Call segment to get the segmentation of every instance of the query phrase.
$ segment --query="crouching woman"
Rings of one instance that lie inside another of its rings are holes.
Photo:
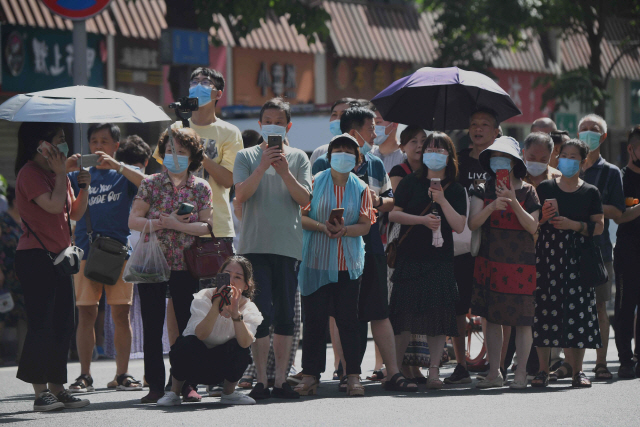
[[[169,354],[173,378],[171,391],[166,393],[157,403],[158,406],[175,406],[181,403],[179,394],[185,381],[197,384],[216,384],[225,381],[220,403],[231,404],[254,404],[255,400],[248,396],[235,391],[236,385],[247,367],[252,361],[250,349],[257,327],[263,322],[263,317],[255,304],[251,301],[255,288],[251,263],[245,257],[234,256],[227,259],[219,270],[230,275],[230,291],[227,296],[220,296],[217,288],[203,289],[196,294],[191,305],[191,316],[182,336],[177,339]],[[222,300],[227,298],[228,305]]]

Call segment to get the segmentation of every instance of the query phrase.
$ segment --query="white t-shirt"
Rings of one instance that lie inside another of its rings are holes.
[[[194,295],[194,299],[191,305],[191,316],[187,325],[183,333],[183,336],[195,335],[196,326],[206,317],[212,306],[211,298],[216,290],[212,288],[202,290]],[[209,336],[203,341],[207,348],[211,348],[223,344],[236,337],[232,319],[219,315]],[[257,328],[263,321],[263,317],[255,304],[251,301],[247,301],[239,310],[248,329],[251,334],[255,335]]]

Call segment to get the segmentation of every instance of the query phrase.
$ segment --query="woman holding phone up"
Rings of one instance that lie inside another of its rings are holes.
[[[396,351],[398,363],[402,362],[411,334],[426,335],[431,356],[427,388],[442,388],[443,384],[439,377],[440,358],[447,336],[457,336],[455,304],[458,299],[458,292],[453,269],[453,232],[461,233],[464,229],[466,210],[466,194],[463,187],[456,182],[458,170],[457,155],[452,141],[445,133],[435,132],[428,136],[422,147],[424,166],[403,178],[398,185],[395,194],[395,208],[389,215],[390,222],[402,224],[399,238],[404,239],[397,248],[396,267],[392,277],[393,285],[390,304],[390,318],[396,337]]]
[[[302,396],[315,394],[319,384],[320,374],[325,371],[326,358],[325,334],[330,315],[335,317],[341,340],[343,353],[340,357],[347,376],[347,396],[364,396],[364,389],[360,383],[360,360],[361,354],[359,334],[358,305],[360,282],[364,266],[364,243],[362,237],[368,233],[371,226],[376,221],[368,186],[352,173],[360,156],[357,141],[347,133],[332,139],[329,145],[327,157],[332,167],[314,176],[313,200],[302,210],[303,242],[303,253],[298,278],[304,312],[302,365],[303,373],[302,381],[293,389]],[[343,209],[341,214],[334,220],[331,213],[337,209]]]
[[[471,303],[472,314],[481,316],[487,320],[485,339],[490,369],[485,379],[475,386],[481,388],[503,387],[505,379],[499,368],[503,343],[503,326],[516,327],[516,348],[518,356],[518,367],[511,388],[518,389],[526,388],[526,366],[531,347],[534,309],[534,294],[536,283],[535,252],[533,236],[537,230],[540,205],[534,186],[522,181],[528,171],[520,155],[519,143],[514,138],[502,136],[480,154],[479,161],[491,178],[477,189],[471,200],[469,227],[472,231],[481,228],[482,235],[479,254],[476,258],[474,276],[474,293]]]
[[[189,320],[193,294],[199,291],[199,280],[193,278],[187,269],[183,252],[195,242],[195,237],[208,235],[212,224],[211,188],[205,180],[196,177],[193,173],[201,167],[203,158],[203,149],[200,138],[191,128],[171,129],[172,139],[166,131],[161,136],[157,147],[167,171],[149,176],[142,181],[129,216],[129,228],[143,233],[149,219],[158,236],[158,241],[171,270],[170,281],[162,283],[142,283],[138,284],[144,335],[145,377],[150,389],[149,394],[141,399],[141,403],[156,403],[164,394],[165,370],[162,349],[162,337],[165,314],[166,287],[169,287],[179,331],[183,332]],[[200,395],[187,384],[182,392],[186,401],[200,401]],[[194,206],[190,213],[178,215],[182,202]],[[174,159],[174,149],[177,159],[177,165]]]

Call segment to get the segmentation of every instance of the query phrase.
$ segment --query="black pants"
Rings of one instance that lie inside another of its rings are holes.
[[[358,300],[360,284],[360,278],[351,281],[348,272],[338,272],[338,283],[330,283],[322,287],[310,295],[301,297],[304,318],[303,327],[303,342],[302,365],[305,374],[313,375],[319,378],[321,373],[325,371],[326,363],[326,353],[325,334],[330,314],[335,317],[342,345],[345,361],[347,368],[346,374],[360,374],[360,350],[358,308]]]
[[[145,377],[151,391],[163,392],[165,382],[165,368],[162,347],[162,339],[165,316],[166,299],[166,290],[168,285],[171,295],[180,335],[186,327],[190,316],[190,308],[194,293],[198,292],[199,286],[199,280],[193,278],[188,271],[171,271],[169,282],[157,283],[138,283],[138,288],[140,299],[144,338],[143,349],[144,353]]]
[[[615,302],[615,340],[621,365],[632,365],[634,355],[631,344],[634,337],[634,321],[636,307],[640,308],[640,276],[638,270],[638,263],[640,259],[640,247],[636,241],[628,243],[624,240],[618,240],[615,249],[614,264],[616,291]],[[640,345],[636,339],[635,353],[636,357],[640,356]],[[637,333],[640,333],[640,315],[635,322]]]
[[[67,361],[70,344],[74,331],[75,299],[72,276],[63,276],[56,273],[52,261],[43,249],[17,250],[15,258],[15,270],[23,289],[28,328],[16,378],[32,384],[43,384],[47,383],[62,384],[67,383]]]
[[[190,382],[196,384],[217,384],[225,380],[233,383],[239,381],[248,365],[252,363],[250,348],[241,348],[236,339],[232,339],[223,344],[210,349],[200,340],[195,336],[179,336],[169,354],[172,374],[177,380]]]

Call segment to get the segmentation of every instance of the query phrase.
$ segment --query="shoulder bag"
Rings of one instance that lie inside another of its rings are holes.
[[[398,238],[387,244],[385,252],[387,257],[387,264],[389,268],[395,268],[396,261],[397,251],[399,247],[414,227],[416,225],[412,225],[402,236]],[[432,202],[430,202],[425,209],[421,212],[419,216],[425,215],[430,209],[432,205]]]
[[[128,246],[123,244],[117,240],[106,236],[98,236],[95,240],[91,237],[93,233],[89,206],[88,205],[85,215],[87,230],[90,246],[88,255],[84,269],[84,275],[90,280],[111,286],[117,284],[123,266],[128,254]]]
[[[216,276],[220,268],[226,259],[234,254],[231,242],[216,238],[213,233],[211,225],[207,223],[211,238],[196,237],[194,244],[190,247],[184,250],[184,257],[188,270],[195,279],[207,278]]]
[[[608,282],[608,273],[604,263],[600,248],[593,239],[593,234],[595,227],[595,223],[591,222],[587,223],[588,236],[582,246],[582,250],[580,264],[580,272],[581,278],[587,286],[596,287],[604,284]]]

